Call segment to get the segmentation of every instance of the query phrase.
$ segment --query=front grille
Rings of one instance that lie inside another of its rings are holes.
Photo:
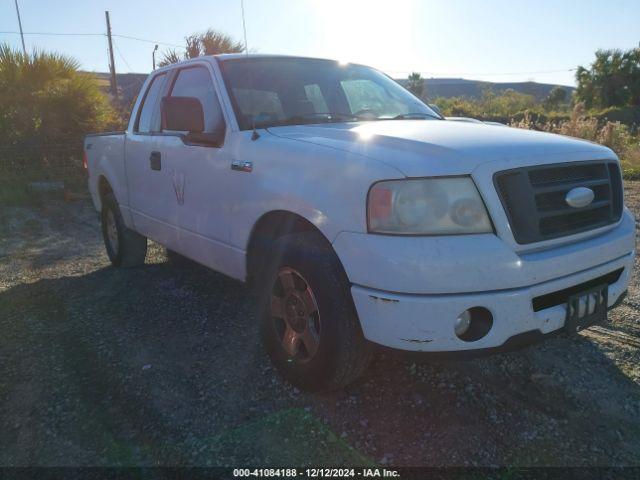
[[[569,163],[515,169],[498,172],[494,177],[494,183],[508,218],[515,240],[520,244],[527,244],[574,234],[612,224],[620,219],[623,205],[622,192],[622,182],[617,162],[591,162]],[[594,193],[594,199],[588,206],[580,208],[570,207],[565,200],[566,193],[576,187],[589,187]]]

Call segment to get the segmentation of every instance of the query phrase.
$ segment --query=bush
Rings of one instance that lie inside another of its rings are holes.
[[[509,89],[497,94],[490,89],[485,89],[480,99],[476,99],[461,97],[453,97],[447,98],[439,97],[434,99],[434,103],[439,107],[445,116],[460,116],[476,118],[481,120],[494,121],[508,124],[514,115],[524,115],[524,111],[537,114],[543,114],[544,110],[542,104],[537,104],[534,97]]]
[[[93,75],[78,71],[79,63],[68,57],[54,53],[36,52],[28,56],[5,45],[0,45],[0,203],[5,203],[10,199],[23,198],[27,183],[34,181],[64,181],[65,188],[73,188],[85,185],[85,173],[82,167],[82,138],[87,132],[109,130],[121,127],[122,119],[110,104]]]
[[[80,136],[91,131],[98,131],[119,126],[121,121],[117,114],[101,91],[95,78],[91,75],[78,71],[79,63],[68,57],[54,53],[34,52],[31,56],[11,49],[8,45],[0,45],[0,137],[3,144],[12,145],[26,143],[58,142],[62,139]]]
[[[543,121],[530,115],[525,115],[522,120],[510,122],[511,127],[532,129],[571,136],[588,140],[608,146],[619,156],[623,169],[625,178],[637,177],[640,167],[640,138],[634,128],[619,122],[601,121],[597,118],[587,114],[583,103],[578,103],[574,108],[569,119],[557,122]]]
[[[640,125],[640,107],[629,106],[627,107],[612,107],[595,113],[595,115],[599,120],[604,121],[618,122],[632,126]]]
[[[627,180],[633,180],[635,181],[640,180],[640,168],[629,168],[623,170],[623,178]]]

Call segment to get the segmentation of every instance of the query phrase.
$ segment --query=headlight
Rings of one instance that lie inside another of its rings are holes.
[[[384,181],[374,184],[369,193],[368,202],[368,227],[370,232],[409,235],[433,235],[483,233],[493,233],[493,228],[484,204],[474,183],[470,177],[450,177],[444,178],[415,179]]]

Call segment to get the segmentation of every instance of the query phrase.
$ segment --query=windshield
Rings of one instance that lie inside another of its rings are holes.
[[[240,128],[244,130],[251,129],[254,121],[257,127],[317,123],[355,121],[369,121],[385,119],[441,119],[439,115],[390,78],[374,69],[360,65],[342,64],[334,61],[297,58],[266,58],[229,59],[220,61],[223,76],[233,104]]]

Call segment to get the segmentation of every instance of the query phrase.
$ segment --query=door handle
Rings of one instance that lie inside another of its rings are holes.
[[[161,170],[161,152],[157,151],[152,151],[150,155],[149,162],[150,160],[150,168],[157,171]]]
[[[252,172],[253,168],[253,164],[252,162],[244,161],[233,161],[231,164],[231,169],[235,171],[250,172]]]

